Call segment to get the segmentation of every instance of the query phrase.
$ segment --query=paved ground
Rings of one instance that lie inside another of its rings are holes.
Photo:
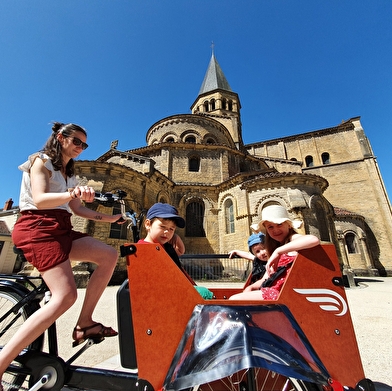
[[[355,330],[366,376],[375,382],[378,391],[392,391],[392,339],[391,335],[392,317],[392,278],[381,278],[360,278],[358,287],[346,289]],[[94,366],[111,369],[120,369],[118,341],[116,337],[107,339],[100,344],[92,347],[76,360],[75,364],[86,366]],[[75,351],[71,346],[71,335],[84,295],[84,290],[79,290],[79,297],[77,302],[58,322],[59,346],[59,353],[65,360],[73,355]],[[103,296],[96,311],[95,319],[116,328],[117,324],[116,313],[116,294],[119,287],[108,287]]]

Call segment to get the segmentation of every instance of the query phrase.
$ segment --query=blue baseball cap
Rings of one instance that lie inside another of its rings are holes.
[[[248,245],[250,252],[252,247],[252,246],[256,244],[264,244],[265,240],[265,236],[264,233],[260,232],[261,233],[253,234],[248,238]]]
[[[185,220],[178,215],[177,209],[173,206],[169,204],[165,203],[156,203],[151,206],[147,213],[147,219],[151,220],[154,218],[160,218],[173,220],[179,228],[185,228]]]

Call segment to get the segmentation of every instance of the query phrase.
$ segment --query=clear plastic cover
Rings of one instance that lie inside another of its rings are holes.
[[[214,381],[231,375],[241,370],[252,368],[264,368],[285,376],[315,383],[325,384],[330,377],[286,307],[277,305],[245,306],[197,305],[194,310],[178,348],[166,378],[164,388],[168,390],[179,390]]]

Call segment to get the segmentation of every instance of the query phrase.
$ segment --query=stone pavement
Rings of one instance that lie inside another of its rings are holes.
[[[346,290],[353,322],[362,359],[365,375],[375,382],[377,391],[392,391],[392,339],[391,335],[392,321],[392,277],[387,278],[375,277],[357,278],[358,287],[350,288]],[[119,357],[118,338],[108,338],[100,344],[93,346],[74,362],[74,365],[122,370]],[[71,333],[76,321],[84,294],[84,288],[78,291],[79,296],[75,305],[58,320],[59,354],[65,360],[73,355],[75,351],[71,346]],[[117,324],[116,311],[116,294],[119,287],[108,287],[104,293],[95,312],[95,319],[102,322],[106,325],[116,328]]]

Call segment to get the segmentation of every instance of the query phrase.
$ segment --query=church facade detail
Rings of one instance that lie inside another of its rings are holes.
[[[247,249],[247,238],[251,232],[251,225],[259,222],[262,209],[267,205],[278,203],[287,208],[292,219],[298,221],[299,232],[316,234],[323,242],[331,242],[335,244],[343,271],[359,275],[392,275],[391,241],[392,233],[392,217],[390,204],[374,153],[357,116],[333,127],[245,145],[242,138],[241,106],[238,94],[233,93],[213,53],[199,93],[188,114],[175,115],[159,120],[148,129],[146,135],[147,146],[123,151],[117,149],[117,141],[113,142],[109,150],[94,161],[76,161],[78,179],[105,193],[121,189],[127,192],[127,207],[139,214],[156,202],[166,202],[175,205],[186,220],[186,228],[177,230],[185,244],[187,253],[226,253],[235,248]],[[133,242],[132,231],[110,227],[104,224],[74,219],[75,226],[117,247],[124,242]],[[97,204],[92,207],[108,212],[107,208]],[[119,268],[125,267],[119,259]]]

